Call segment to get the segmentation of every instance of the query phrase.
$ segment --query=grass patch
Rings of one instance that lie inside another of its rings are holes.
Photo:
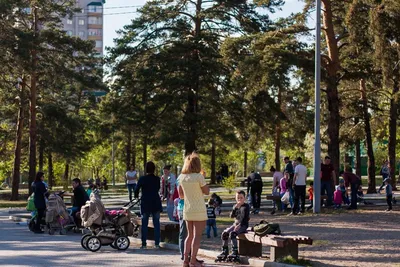
[[[277,262],[283,263],[295,265],[304,266],[312,266],[311,262],[309,260],[303,259],[299,259],[297,260],[295,259],[291,256],[287,256],[282,259],[281,259]]]
[[[27,203],[26,201],[12,201],[0,200],[0,208],[18,207],[26,207]]]
[[[217,226],[219,225],[217,224],[226,224],[228,223],[233,224],[234,220],[233,218],[225,217],[218,217],[216,218]]]

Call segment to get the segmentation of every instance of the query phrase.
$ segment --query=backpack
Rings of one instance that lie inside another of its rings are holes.
[[[280,227],[279,224],[275,223],[270,223],[264,220],[261,220],[259,224],[255,225],[253,228],[254,233],[261,238],[270,234],[275,234],[280,235],[281,233]]]

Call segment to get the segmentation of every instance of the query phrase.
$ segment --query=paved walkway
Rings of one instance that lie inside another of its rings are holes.
[[[0,209],[0,264],[2,267],[9,266],[15,267],[20,266],[113,266],[183,266],[178,251],[162,249],[158,250],[154,249],[140,250],[137,244],[131,244],[127,251],[117,251],[107,246],[103,247],[96,253],[85,251],[80,244],[81,235],[69,233],[68,235],[64,236],[57,235],[51,236],[47,234],[35,234],[29,231],[26,225],[20,225],[9,220],[8,210]],[[217,266],[212,259],[206,259],[206,266]],[[228,265],[218,264],[218,266],[230,266]]]

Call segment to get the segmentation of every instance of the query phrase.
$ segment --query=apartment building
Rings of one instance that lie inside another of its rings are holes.
[[[76,36],[81,38],[85,40],[93,40],[95,43],[95,48],[101,57],[103,54],[103,5],[105,4],[105,0],[77,0],[77,6],[83,10],[81,12],[77,13],[71,18],[63,18],[64,29],[68,35],[72,36]]]

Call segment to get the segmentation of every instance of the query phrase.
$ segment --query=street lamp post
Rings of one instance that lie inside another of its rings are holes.
[[[314,132],[315,136],[314,153],[314,188],[313,209],[314,213],[319,213],[321,206],[321,183],[320,176],[321,164],[321,160],[320,153],[321,155],[320,138],[320,90],[321,68],[321,0],[316,0],[316,26],[315,49],[315,127]]]

